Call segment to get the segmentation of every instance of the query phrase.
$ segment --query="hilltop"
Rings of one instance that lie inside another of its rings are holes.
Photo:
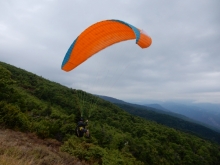
[[[71,155],[73,160],[79,160],[88,164],[150,164],[154,165],[163,164],[198,164],[212,165],[220,163],[220,156],[219,145],[191,134],[180,131],[130,114],[118,106],[86,92],[68,88],[60,84],[56,83],[24,70],[8,64],[0,62],[0,125],[9,129],[33,134],[46,143],[50,139],[55,140],[58,145],[59,151]],[[79,138],[75,136],[74,129],[81,112],[85,118],[89,118],[89,127],[91,134],[91,138]],[[25,151],[20,151],[24,153],[17,159],[22,160],[25,156]],[[43,161],[43,157],[37,157],[39,161]],[[18,143],[13,143],[14,147],[18,147]],[[49,164],[45,161],[40,164]],[[33,145],[33,150],[37,148]],[[1,145],[1,151],[3,150]]]

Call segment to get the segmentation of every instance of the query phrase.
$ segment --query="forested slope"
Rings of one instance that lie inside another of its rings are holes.
[[[109,97],[103,96],[98,96],[103,99],[109,101],[123,109],[129,113],[138,116],[142,117],[148,120],[154,121],[160,124],[166,125],[166,126],[180,130],[186,132],[197,135],[198,136],[220,144],[220,133],[215,130],[208,127],[207,125],[199,123],[197,121],[190,119],[185,116],[181,115],[171,112],[165,111],[150,107],[136,104],[129,103]]]
[[[69,153],[80,159],[92,164],[161,164],[199,164],[210,165],[219,164],[220,160],[220,149],[218,145],[197,137],[193,135],[176,130],[129,114],[117,106],[85,92],[67,88],[57,83],[52,82],[26,71],[4,63],[0,62],[0,125],[11,129],[35,133],[42,138],[53,138],[62,142],[61,150]],[[76,122],[82,109],[84,110],[84,116],[90,116],[89,121],[89,127],[91,134],[91,139],[81,138],[77,138],[74,133]]]
[[[130,105],[122,104],[115,104],[117,105],[123,109],[131,114],[145,118],[145,119],[154,121],[160,124],[161,124],[186,132],[190,132],[188,133],[194,134],[200,137],[211,141],[216,142],[220,144],[220,133],[206,127],[202,125],[188,121],[184,120],[180,118],[174,117],[166,114],[162,114],[154,111],[152,110],[148,110],[148,108],[141,108]]]

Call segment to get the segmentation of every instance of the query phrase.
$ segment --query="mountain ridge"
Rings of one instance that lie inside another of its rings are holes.
[[[190,122],[201,125],[216,132],[220,133],[220,129],[219,129],[207,124],[200,121],[198,121],[192,118],[190,118],[186,116],[179,113],[175,113],[174,111],[171,111],[165,108],[159,104],[150,104],[142,105],[131,103],[126,102],[122,100],[117,99],[112,97],[104,96],[99,95],[100,98],[104,99],[113,103],[117,105],[119,104],[123,105],[123,104],[135,107],[135,108],[139,107],[137,108],[153,111],[157,113],[160,113],[156,115],[163,114],[170,115],[170,116],[179,118],[188,122]],[[161,108],[162,109],[157,109],[157,108]]]

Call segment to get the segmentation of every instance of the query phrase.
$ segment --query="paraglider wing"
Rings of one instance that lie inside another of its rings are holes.
[[[94,24],[89,27],[80,34],[71,45],[66,54],[63,61],[62,65],[62,69],[65,71],[69,71],[73,69],[85,61],[90,57],[101,50],[113,44],[123,41],[127,40],[136,39],[136,43],[142,48],[146,48],[150,46],[152,41],[150,37],[134,26],[122,21],[118,20],[106,20]]]

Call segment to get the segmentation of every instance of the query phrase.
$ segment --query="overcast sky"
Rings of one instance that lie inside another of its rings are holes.
[[[104,95],[114,97],[125,101],[142,102],[149,100],[161,101],[176,100],[190,100],[194,102],[201,102],[220,103],[220,0],[61,0],[0,0],[0,60],[31,72],[50,80],[54,81],[71,88],[84,90],[90,93]],[[87,27],[99,21],[108,19],[115,19],[122,20],[139,28],[144,30],[152,39],[152,45],[146,49],[142,49],[135,44],[135,40],[126,41],[114,45],[98,53],[71,72],[65,72],[61,70],[61,64],[68,48],[79,34]]]

